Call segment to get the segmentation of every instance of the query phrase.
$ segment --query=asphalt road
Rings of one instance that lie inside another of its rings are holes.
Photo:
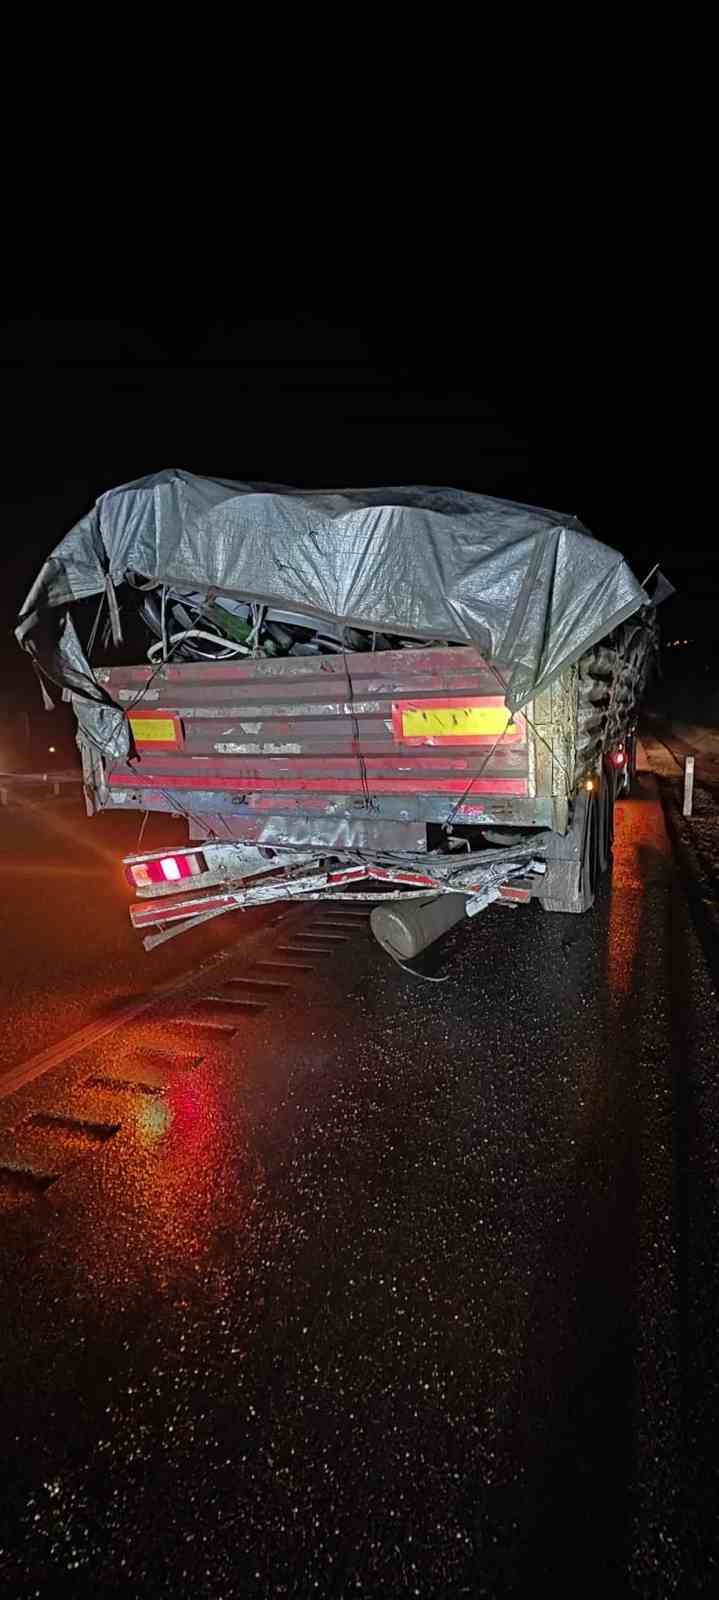
[[[697,726],[680,722],[673,722],[668,715],[653,711],[644,717],[647,734],[656,738],[674,755],[678,769],[682,770],[686,756],[691,755],[695,758],[695,782],[704,786],[715,800],[719,794],[719,728]]]
[[[447,940],[435,985],[400,972],[371,941],[364,921],[314,907],[214,931],[212,946],[181,940],[158,957],[141,958],[124,923],[123,892],[69,845],[13,844],[3,878],[11,1004],[1,1057],[7,1068],[137,989],[207,962],[188,987],[0,1102],[0,1382],[5,1490],[0,1520],[0,1577],[7,1595],[251,1596],[678,1595],[717,1593],[717,1199],[719,1174],[716,1000],[668,844],[653,778],[641,773],[638,794],[618,809],[614,870],[593,913],[578,919],[495,907]]]
[[[239,925],[220,918],[188,938],[181,936],[147,957],[127,915],[131,896],[122,867],[123,856],[137,850],[141,818],[135,814],[104,814],[88,820],[77,790],[58,799],[25,791],[20,804],[0,808],[0,881],[3,890],[2,1015],[0,1022],[0,1090],[3,1070],[61,1040],[67,1035],[162,983],[172,981],[238,938]],[[186,825],[181,820],[151,814],[142,838],[147,849],[187,843]],[[246,913],[242,925],[243,938],[267,921],[267,912]]]

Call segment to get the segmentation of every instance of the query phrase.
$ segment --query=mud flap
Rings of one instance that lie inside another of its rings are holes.
[[[592,908],[600,872],[599,807],[595,793],[583,791],[577,798],[571,828],[561,843],[564,859],[548,860],[545,878],[538,898],[546,911],[580,914]]]

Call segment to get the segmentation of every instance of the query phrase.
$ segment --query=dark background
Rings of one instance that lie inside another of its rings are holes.
[[[7,318],[0,338],[6,445],[0,490],[2,527],[0,667],[4,686],[35,682],[11,634],[18,608],[43,558],[103,490],[162,467],[175,466],[210,475],[318,486],[443,482],[576,513],[598,537],[624,551],[641,580],[658,559],[679,591],[665,609],[665,630],[712,641],[719,574],[714,527],[690,469],[696,442],[687,375],[691,342],[680,313],[646,261],[634,272],[597,262],[586,283],[581,259],[572,265],[570,298],[559,274],[550,293],[529,270],[501,283],[465,285],[460,295],[450,280],[433,279],[422,293],[410,282],[367,305],[353,292],[340,307],[315,304],[283,310],[237,294],[243,309],[224,315],[191,311],[180,299],[111,316],[20,315]]]

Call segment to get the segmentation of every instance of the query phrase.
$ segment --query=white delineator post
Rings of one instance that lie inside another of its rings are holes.
[[[683,817],[690,817],[692,813],[694,778],[695,756],[689,755],[685,757],[684,780]]]

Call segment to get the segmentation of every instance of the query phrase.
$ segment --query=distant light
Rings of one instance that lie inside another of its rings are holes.
[[[49,753],[56,753],[56,747],[52,745],[51,745],[47,748],[49,749]]]
[[[584,786],[587,791],[591,792],[594,788],[594,781],[592,778],[588,778],[585,782]]]

